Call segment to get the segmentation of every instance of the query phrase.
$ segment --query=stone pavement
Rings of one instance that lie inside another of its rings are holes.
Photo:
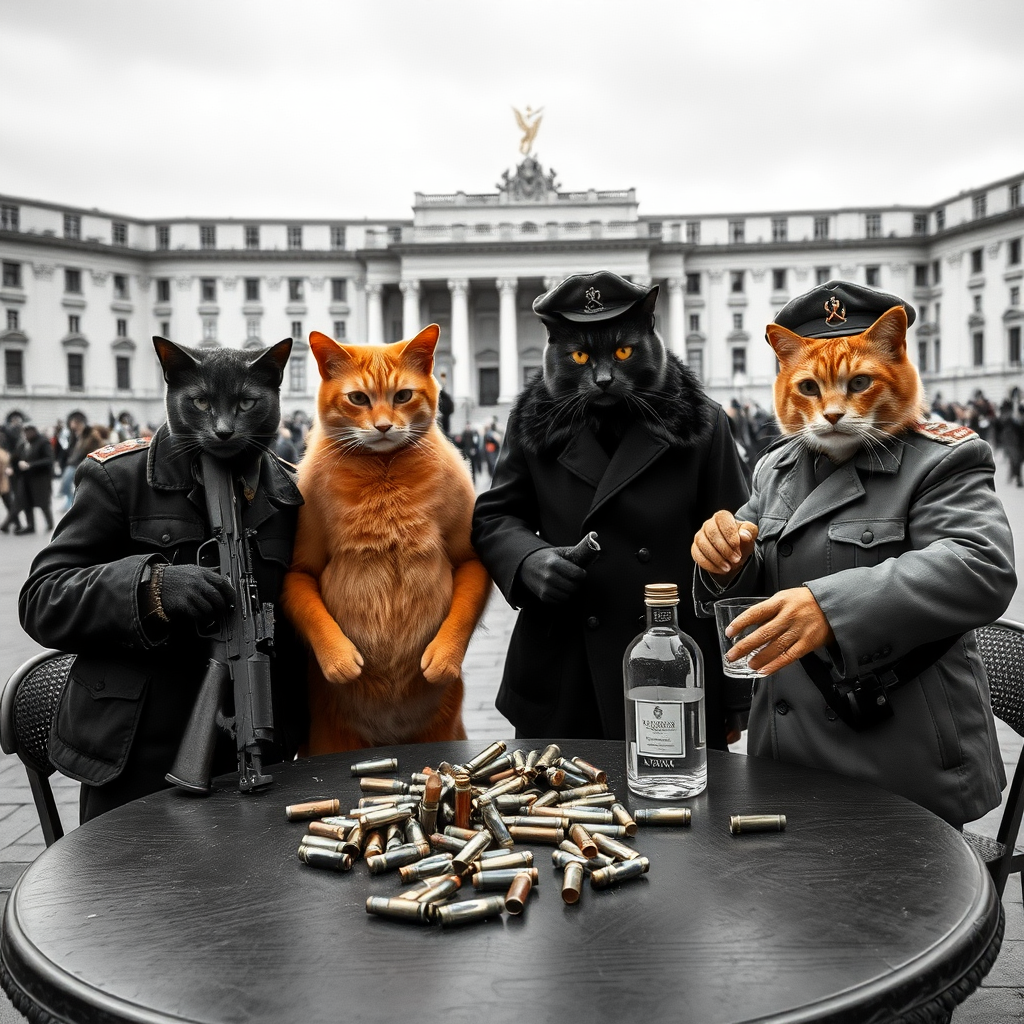
[[[484,745],[492,739],[513,736],[513,729],[493,705],[515,616],[496,589],[471,643],[464,664],[466,691],[464,714],[468,736]],[[955,1024],[1008,1024],[1024,1020],[1024,915],[1020,874],[1010,879],[1004,896],[1007,924],[1002,950],[993,969],[982,986],[954,1015]],[[0,754],[0,910],[19,875],[45,848],[23,767],[16,757]],[[5,680],[15,668],[39,648],[18,627],[17,595],[35,552],[45,543],[46,534],[31,536],[0,535],[0,643],[0,680]],[[1017,564],[1024,577],[1024,490],[1005,486],[1005,469],[1000,465],[997,487],[1014,530]],[[78,821],[78,784],[57,774],[51,779],[65,831],[73,829]],[[1011,777],[1024,741],[1007,727],[997,722],[1003,760]],[[0,992],[0,1024],[13,1024],[23,1019]],[[1008,617],[1024,622],[1024,589],[1022,585],[1006,613]],[[974,827],[994,836],[999,815],[996,809]],[[746,746],[742,740],[732,749],[742,754]]]

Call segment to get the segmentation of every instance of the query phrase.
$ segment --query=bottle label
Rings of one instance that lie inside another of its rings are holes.
[[[660,624],[673,625],[676,611],[675,606],[654,606],[649,608],[649,618],[652,624]]]
[[[673,758],[685,756],[686,752],[683,724],[683,703],[672,701],[638,701],[636,703],[636,742],[639,767],[651,769],[679,767]]]

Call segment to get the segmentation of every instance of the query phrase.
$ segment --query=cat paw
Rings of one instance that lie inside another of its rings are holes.
[[[432,684],[445,684],[456,681],[461,676],[461,667],[464,651],[449,644],[435,640],[427,646],[422,657],[420,667],[425,679]]]
[[[362,656],[354,645],[346,639],[334,645],[328,651],[316,652],[317,661],[324,677],[327,681],[338,684],[346,684],[359,677],[364,663]]]

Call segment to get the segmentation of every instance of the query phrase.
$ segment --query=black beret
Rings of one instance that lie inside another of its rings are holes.
[[[903,306],[907,316],[908,326],[914,322],[917,313],[912,305],[897,296],[860,284],[834,279],[791,300],[775,316],[774,322],[803,337],[824,338],[860,334],[869,327],[886,311],[896,306]]]
[[[600,271],[590,274],[582,274],[569,276],[553,288],[534,300],[533,309],[538,316],[550,318],[559,316],[574,322],[602,321],[623,314],[649,294],[651,289],[637,285],[618,275],[608,271]]]

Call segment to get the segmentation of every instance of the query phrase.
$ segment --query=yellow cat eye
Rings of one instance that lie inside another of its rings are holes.
[[[848,386],[848,390],[852,393],[862,392],[868,389],[872,383],[872,379],[869,375],[861,374],[851,379]]]
[[[799,382],[796,389],[802,394],[806,396],[813,397],[820,395],[820,390],[816,382],[810,379],[806,379]]]
[[[589,354],[583,351],[576,351],[572,352],[572,358],[577,364],[582,365],[588,362],[589,358]]]
[[[359,406],[367,406],[371,404],[368,397],[364,392],[355,391],[347,394],[347,399],[353,404]]]
[[[249,411],[255,406],[256,400],[252,398],[243,398],[238,401],[238,409],[241,411]]]
[[[193,398],[193,403],[196,408],[201,411],[208,411],[210,407],[209,401],[205,398]]]
[[[616,360],[623,361],[629,358],[632,354],[634,350],[634,346],[622,346],[617,348],[614,355]]]
[[[403,389],[396,392],[394,396],[394,404],[404,404],[411,400],[414,392],[410,389]]]

